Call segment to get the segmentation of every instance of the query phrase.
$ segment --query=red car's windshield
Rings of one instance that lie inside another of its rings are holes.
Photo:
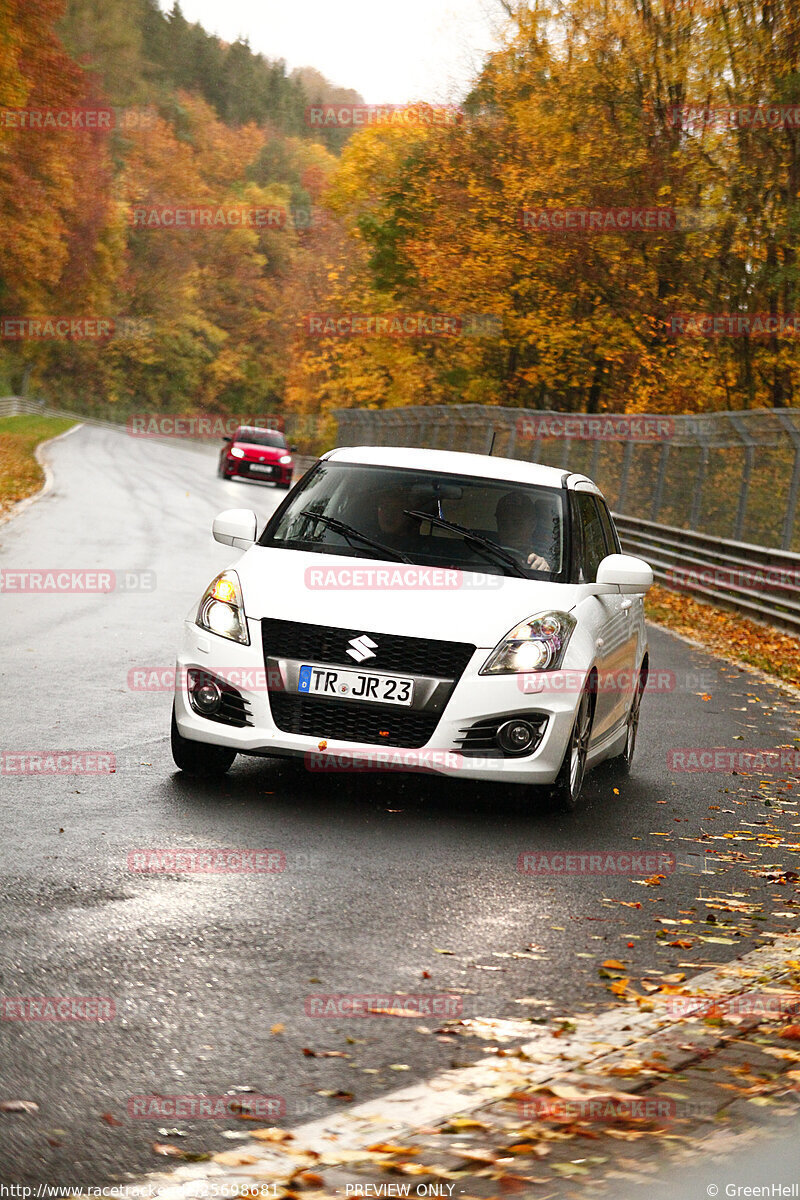
[[[242,443],[286,449],[286,441],[283,433],[278,431],[244,427],[239,429],[232,440],[232,444]]]

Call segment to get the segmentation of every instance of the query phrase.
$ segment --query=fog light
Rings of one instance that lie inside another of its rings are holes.
[[[221,690],[215,682],[209,681],[190,691],[190,699],[193,707],[203,715],[210,715],[218,711],[221,701]]]
[[[526,720],[512,720],[505,723],[498,728],[496,736],[497,743],[504,752],[514,754],[520,754],[526,752],[532,745],[535,739],[536,731]]]

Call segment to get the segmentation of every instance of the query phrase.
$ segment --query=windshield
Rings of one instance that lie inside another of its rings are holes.
[[[393,558],[418,564],[529,578],[562,581],[565,561],[563,495],[562,490],[468,476],[442,475],[424,471],[321,461],[293,494],[286,507],[268,522],[259,545],[374,559]]]
[[[284,435],[280,431],[251,428],[240,428],[233,439],[233,443],[242,443],[279,448],[285,448],[286,444]]]

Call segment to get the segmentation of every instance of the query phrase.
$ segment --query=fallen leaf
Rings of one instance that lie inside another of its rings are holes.
[[[367,1147],[368,1151],[374,1153],[390,1154],[394,1155],[399,1154],[406,1154],[410,1155],[419,1153],[419,1147],[413,1146],[406,1146],[398,1144],[379,1142]]]
[[[31,1101],[17,1100],[0,1101],[0,1112],[19,1113],[31,1114],[39,1111],[39,1107],[37,1103]]]
[[[101,1119],[110,1126],[121,1126],[125,1123],[109,1112],[102,1113]]]
[[[281,1143],[282,1142],[293,1140],[294,1136],[290,1131],[282,1129],[278,1127],[266,1127],[259,1129],[249,1131],[249,1136],[260,1141]]]
[[[255,1156],[236,1150],[230,1150],[221,1152],[213,1156],[213,1161],[225,1165],[236,1166],[256,1164],[259,1160]],[[183,1156],[184,1152],[179,1152]],[[171,1150],[175,1150],[174,1146]]]
[[[281,1034],[285,1032],[285,1025],[279,1022],[271,1026],[270,1033],[274,1035]]]
[[[614,959],[606,959],[601,965],[605,968],[620,970],[625,970],[625,965],[621,961]]]
[[[186,1151],[178,1147],[163,1143],[152,1143],[152,1151],[159,1156],[181,1158],[186,1158]]]
[[[449,1132],[453,1131],[458,1132],[465,1130],[474,1129],[487,1130],[491,1127],[484,1122],[473,1118],[456,1116],[450,1119],[444,1128],[445,1132]]]
[[[367,1011],[372,1014],[406,1018],[412,1017],[419,1020],[419,1011],[412,1010],[389,1008],[368,1008]]]

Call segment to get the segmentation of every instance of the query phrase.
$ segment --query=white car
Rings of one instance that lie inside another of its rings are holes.
[[[244,509],[223,512],[212,523],[215,540],[246,551],[236,564],[216,577],[187,618],[177,664],[171,743],[176,766],[191,774],[212,775],[227,772],[237,754],[303,757],[309,770],[424,769],[455,777],[549,787],[564,808],[576,807],[586,768],[615,755],[626,769],[631,763],[649,661],[642,600],[654,577],[646,562],[623,554],[607,505],[595,484],[583,475],[515,460],[436,450],[360,446],[329,451],[296,485],[257,536],[256,514]]]

